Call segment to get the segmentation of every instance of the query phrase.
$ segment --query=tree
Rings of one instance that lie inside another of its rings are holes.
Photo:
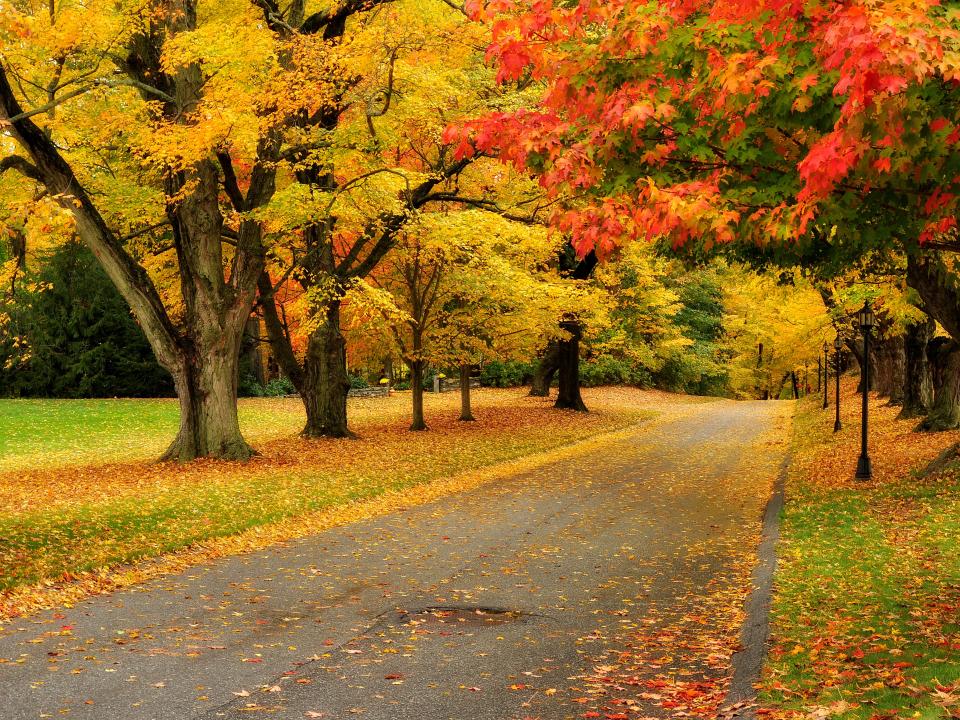
[[[564,201],[553,222],[570,233],[581,254],[593,249],[605,257],[628,239],[668,239],[688,252],[708,253],[728,243],[758,247],[775,256],[800,250],[825,263],[879,252],[915,256],[920,246],[956,249],[950,230],[956,226],[958,168],[958,26],[955,12],[934,2],[898,3],[741,2],[645,3],[590,0],[572,5],[561,2],[474,2],[468,7],[493,25],[494,39],[489,52],[499,63],[502,81],[531,78],[544,88],[538,107],[491,115],[450,131],[464,157],[479,149],[538,172],[549,197]],[[929,310],[942,314],[958,312],[952,305]],[[927,283],[921,295],[944,291]]]
[[[404,232],[399,243],[370,281],[390,296],[390,300],[372,298],[412,376],[413,415],[411,430],[426,430],[423,412],[423,387],[426,366],[458,367],[461,375],[461,419],[470,420],[469,367],[484,359],[518,357],[530,352],[555,330],[560,304],[568,305],[568,286],[548,267],[557,245],[542,228],[507,220],[483,210],[439,210],[424,214]]]
[[[345,43],[364,50],[344,59],[342,73],[353,80],[326,108],[321,124],[303,135],[301,143],[285,161],[296,181],[282,190],[267,220],[279,241],[269,273],[260,276],[260,304],[276,358],[303,397],[307,410],[306,436],[349,436],[347,409],[346,345],[340,325],[344,299],[357,282],[367,280],[406,232],[407,225],[432,204],[454,203],[506,214],[516,207],[497,203],[508,178],[496,164],[455,158],[440,134],[451,118],[507,102],[508,91],[498,91],[476,48],[487,39],[485,27],[467,21],[449,2],[396,2],[365,23],[346,30]],[[293,337],[284,329],[274,295],[285,282],[298,284],[308,297],[311,333],[301,356],[294,351]],[[508,200],[530,203],[540,194],[510,189]],[[533,214],[536,206],[527,206],[515,212]]]
[[[265,265],[264,212],[274,199],[280,169],[288,168],[321,186],[325,183],[303,156],[324,147],[309,138],[323,135],[357,81],[345,68],[368,48],[343,42],[349,26],[372,19],[390,0],[348,0],[307,14],[305,2],[291,2],[283,11],[271,0],[219,3],[198,13],[197,0],[152,0],[144,4],[94,3],[50,5],[41,11],[24,2],[5,9],[0,25],[5,65],[0,76],[0,123],[27,156],[6,156],[0,170],[16,170],[45,189],[74,217],[79,235],[93,251],[134,312],[161,364],[171,372],[181,404],[181,432],[164,457],[184,460],[201,455],[243,459],[253,452],[242,439],[236,417],[237,365],[240,342]],[[310,222],[305,231],[310,238],[323,228]]]
[[[10,369],[0,369],[0,386],[5,394],[16,396],[59,397],[150,397],[172,393],[170,376],[158,366],[143,333],[130,316],[127,306],[87,248],[73,239],[46,256],[38,259],[40,270],[28,274],[24,285],[36,288],[33,292],[22,286],[11,312],[14,335],[25,338],[30,349],[29,357],[18,357],[15,347],[6,359]]]

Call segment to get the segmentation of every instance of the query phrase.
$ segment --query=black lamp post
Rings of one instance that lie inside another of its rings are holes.
[[[824,380],[823,409],[828,409],[829,405],[828,399],[829,385],[828,381],[829,369],[829,344],[825,341],[823,345],[824,359]]]
[[[861,451],[856,472],[856,480],[872,480],[872,471],[871,462],[868,452],[868,406],[870,382],[870,345],[871,331],[875,323],[875,316],[868,300],[858,314],[858,319],[864,342],[864,348],[862,368],[862,418]]]
[[[840,406],[840,384],[841,362],[841,352],[843,345],[842,337],[838,334],[834,340],[835,356],[835,383],[836,389],[835,404],[836,412],[834,430],[835,433],[841,431]]]

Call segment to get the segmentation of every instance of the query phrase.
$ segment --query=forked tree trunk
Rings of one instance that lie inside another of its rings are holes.
[[[341,301],[333,301],[327,306],[323,322],[310,336],[303,368],[301,396],[307,413],[307,420],[303,433],[304,437],[318,438],[322,437],[335,438],[353,437],[348,427],[347,408],[347,398],[351,386],[346,367],[346,341],[342,334],[340,322]]]
[[[423,388],[425,364],[425,360],[413,360],[407,362],[409,368],[411,372],[412,412],[412,422],[410,428],[411,431],[424,431],[428,429],[424,417]]]
[[[465,364],[460,366],[461,413],[459,421],[469,422],[476,421],[472,412],[471,401],[471,366]]]
[[[550,341],[544,354],[538,363],[532,379],[531,389],[529,395],[533,397],[549,397],[551,387],[559,366],[559,345],[556,340]]]
[[[928,346],[933,337],[936,327],[935,321],[928,317],[926,321],[909,326],[904,338],[905,354],[905,366],[903,388],[903,403],[899,418],[910,419],[924,416],[928,413],[933,403],[933,383],[930,362],[928,355]]]
[[[960,345],[952,341],[938,344],[938,348],[931,353],[934,366],[935,398],[929,414],[918,426],[918,430],[934,432],[957,429],[960,425]]]
[[[559,376],[559,389],[555,407],[559,409],[568,409],[580,412],[589,412],[581,396],[579,371],[580,353],[580,342],[583,330],[579,322],[573,320],[561,322],[561,328],[569,334],[569,338],[558,342]]]

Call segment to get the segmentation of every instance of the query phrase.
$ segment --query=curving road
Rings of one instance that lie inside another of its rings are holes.
[[[0,717],[7,720],[59,717],[94,719],[339,718],[446,720],[580,717],[597,697],[587,678],[607,653],[623,649],[625,635],[666,622],[674,608],[715,607],[701,595],[743,588],[743,561],[753,553],[761,512],[783,454],[789,404],[713,402],[680,406],[603,449],[410,510],[340,528],[255,554],[227,559],[132,591],[96,598],[69,609],[17,621],[0,632]],[[669,717],[654,694],[626,689],[620,694],[634,698],[621,711],[626,718]],[[677,655],[672,672],[721,681],[728,670]],[[634,685],[641,686],[646,670],[634,670]]]

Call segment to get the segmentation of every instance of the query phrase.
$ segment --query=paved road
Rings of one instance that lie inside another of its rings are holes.
[[[681,407],[600,451],[406,511],[330,531],[273,549],[218,562],[141,588],[90,600],[70,609],[17,621],[0,634],[0,719],[64,717],[95,719],[338,718],[446,720],[576,717],[584,708],[569,701],[582,690],[579,680],[626,623],[636,627],[655,608],[665,608],[729,572],[736,559],[728,548],[751,541],[783,447],[758,442],[785,414],[777,403],[717,403]],[[641,714],[664,714],[651,706]]]

